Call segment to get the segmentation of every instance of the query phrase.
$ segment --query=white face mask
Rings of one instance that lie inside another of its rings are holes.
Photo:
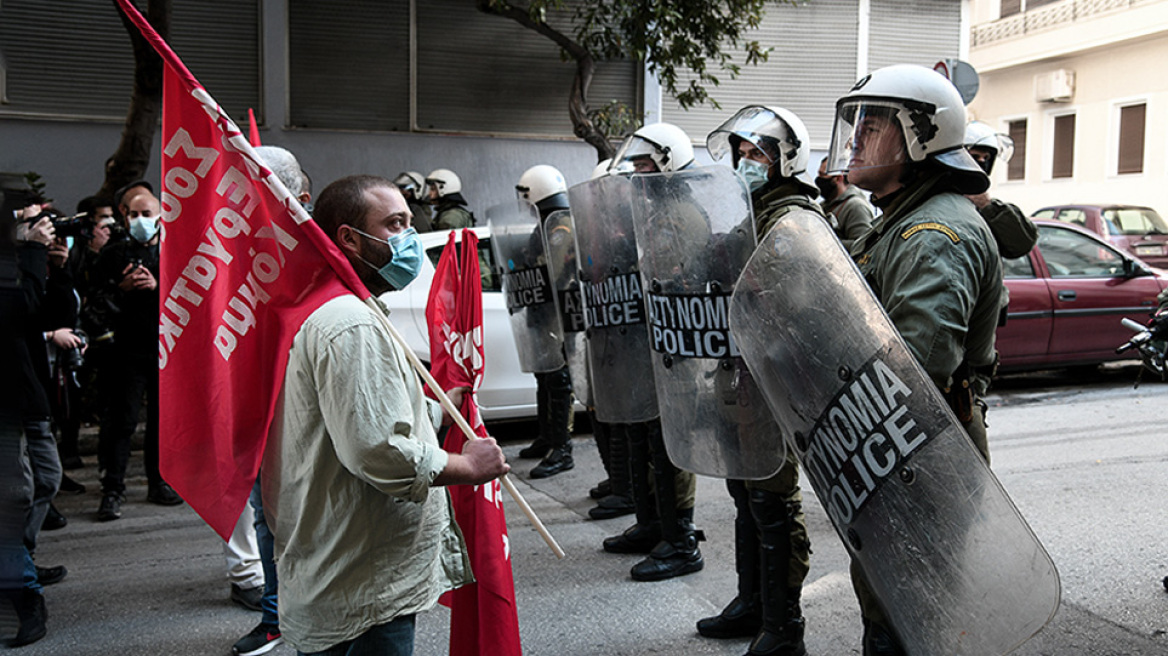
[[[158,217],[138,217],[130,220],[129,232],[134,239],[143,244],[150,241],[158,231]]]
[[[765,185],[769,178],[769,166],[744,157],[739,162],[736,171],[745,181],[750,191],[753,192]]]

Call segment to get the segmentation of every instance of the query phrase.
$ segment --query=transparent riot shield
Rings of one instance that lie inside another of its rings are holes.
[[[721,165],[677,172],[633,176],[633,213],[641,275],[645,284],[650,346],[665,446],[671,460],[681,469],[721,478],[760,479],[773,475],[783,464],[786,451],[778,426],[729,332],[729,303],[735,282],[755,247],[753,214],[748,190],[732,170]]]
[[[857,561],[909,654],[985,656],[1008,653],[1039,631],[1057,611],[1061,589],[1055,566],[922,368],[918,365],[854,265],[821,218],[806,212],[792,212],[781,219],[762,241],[739,280],[731,302],[731,330],[816,493],[853,558]]]
[[[575,399],[587,406],[592,406],[591,378],[584,327],[584,315],[579,283],[575,241],[573,237],[573,220],[569,211],[562,210],[551,213],[544,222],[544,238],[553,293],[559,315],[564,343],[564,351],[572,381],[572,388]]]
[[[528,203],[516,200],[489,208],[487,214],[491,235],[491,244],[502,271],[502,287],[522,370],[532,374],[560,370],[565,364],[562,345],[563,341],[547,264],[540,218],[535,208]]]
[[[632,214],[633,186],[629,179],[621,176],[610,176],[575,185],[569,189],[569,201],[574,222],[580,282],[593,387],[592,391],[598,420],[609,423],[632,423],[648,421],[659,417],[648,338],[642,281],[637,265],[637,256]]]

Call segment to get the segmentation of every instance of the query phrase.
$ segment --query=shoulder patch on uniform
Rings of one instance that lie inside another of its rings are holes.
[[[961,241],[957,234],[950,227],[934,222],[928,222],[911,226],[900,235],[903,240],[907,240],[917,233],[928,230],[938,231],[945,235],[955,244]]]
[[[872,257],[871,253],[865,253],[858,258],[857,257],[856,264],[859,266],[866,265],[871,261]]]

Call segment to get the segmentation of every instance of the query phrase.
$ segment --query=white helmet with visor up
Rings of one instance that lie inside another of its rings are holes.
[[[963,193],[971,194],[984,192],[989,186],[988,177],[964,148],[966,113],[960,94],[950,81],[935,71],[918,65],[894,65],[877,70],[858,81],[851,91],[838,101],[828,167],[830,173],[845,173],[858,166],[865,166],[862,157],[857,160],[854,148],[856,140],[869,138],[874,128],[878,133],[881,125],[893,125],[893,134],[902,138],[903,150],[909,162],[934,161],[952,172],[956,188]],[[890,165],[898,162],[881,161],[878,165]]]
[[[447,169],[438,169],[433,171],[426,177],[425,182],[427,186],[427,194],[431,188],[437,190],[438,197],[442,197],[461,192],[461,182],[458,176],[453,172]]]
[[[709,134],[706,143],[711,157],[717,160],[730,153],[735,167],[738,162],[737,144],[742,140],[748,141],[765,154],[770,161],[771,166],[778,166],[779,176],[792,177],[805,171],[810,157],[809,134],[803,122],[792,112],[784,108],[764,106],[746,106]]]
[[[516,186],[516,190],[520,199],[537,206],[541,202],[557,194],[567,193],[567,186],[563,174],[555,167],[548,165],[536,165],[525,171],[521,176]]]
[[[664,122],[647,125],[637,130],[625,140],[614,157],[611,170],[620,173],[647,172],[646,168],[638,169],[637,160],[651,160],[659,172],[679,171],[688,167],[695,161],[691,139],[677,126]]]
[[[987,174],[991,174],[994,163],[999,160],[1009,163],[1014,151],[1014,142],[1010,136],[997,132],[989,125],[980,121],[971,121],[966,127],[964,145],[967,150],[976,149],[984,149],[988,151],[988,157],[983,163],[974,152],[974,158],[983,168]]]

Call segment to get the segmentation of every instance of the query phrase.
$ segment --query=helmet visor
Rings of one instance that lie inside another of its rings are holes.
[[[902,110],[900,104],[885,100],[855,99],[839,103],[828,159],[827,170],[829,174],[848,174],[850,179],[869,171],[876,171],[909,162],[908,151],[899,116]]]
[[[789,131],[785,122],[778,118],[771,110],[764,107],[750,106],[742,109],[712,132],[707,139],[707,148],[712,158],[718,160],[731,153],[735,141],[730,138],[736,136],[751,143],[764,153],[772,164],[779,153],[774,152],[774,143],[788,140]],[[774,141],[765,141],[759,137],[769,137]]]
[[[636,173],[657,172],[663,169],[663,163],[668,159],[668,155],[660,145],[637,135],[632,135],[626,139],[612,160],[610,171],[618,173]]]

